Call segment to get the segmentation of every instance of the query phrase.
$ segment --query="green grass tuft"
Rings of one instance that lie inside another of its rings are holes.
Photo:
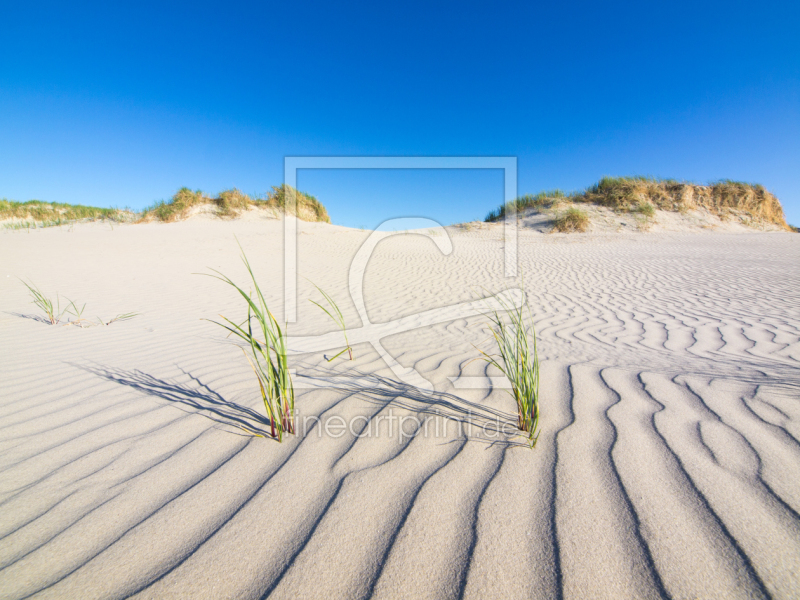
[[[634,207],[633,211],[638,213],[643,216],[649,219],[655,217],[655,207],[649,202],[640,202]]]
[[[491,355],[479,349],[483,360],[499,369],[509,380],[518,411],[518,428],[525,433],[531,447],[535,447],[539,434],[539,365],[535,330],[529,306],[526,302],[516,308],[501,301],[502,309],[508,316],[508,324],[497,311],[487,315],[490,320],[489,328],[498,346],[499,354]],[[526,312],[530,326],[526,324]]]
[[[235,289],[247,303],[248,314],[246,322],[237,324],[220,314],[225,323],[211,321],[227,330],[245,342],[250,351],[250,357],[244,348],[241,348],[257,378],[261,394],[270,423],[272,437],[280,442],[284,433],[294,433],[294,410],[295,398],[292,380],[288,365],[285,328],[281,328],[277,320],[269,309],[245,254],[242,249],[242,259],[250,276],[256,295],[255,299],[223,274],[212,269],[216,274],[211,276],[222,281]],[[253,329],[253,321],[256,321],[256,333]]]
[[[82,328],[91,326],[95,324],[82,317],[86,304],[80,307],[73,301],[65,298],[68,302],[62,311],[60,307],[60,297],[57,293],[57,299],[55,303],[48,297],[33,283],[29,284],[22,280],[20,280],[27,288],[36,306],[45,313],[47,319],[52,325],[56,325],[60,323],[64,316],[68,314],[75,318],[72,320],[68,319],[64,325],[76,325]],[[131,319],[140,313],[126,313],[118,315],[106,323],[98,317],[98,324],[107,326],[116,321],[121,321]]]
[[[22,280],[20,280],[30,293],[34,305],[44,312],[50,324],[54,325],[58,324],[69,308],[69,304],[63,311],[60,308],[60,298],[57,293],[56,304],[48,297],[33,283],[29,284]]]
[[[533,195],[524,195],[510,202],[505,204],[490,212],[485,219],[485,222],[492,222],[504,219],[507,214],[511,215],[517,213],[523,212],[524,210],[534,208],[538,209],[552,207],[567,197],[565,193],[558,189],[548,191],[543,191]]]

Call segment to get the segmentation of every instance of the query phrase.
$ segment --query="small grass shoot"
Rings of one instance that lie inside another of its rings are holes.
[[[19,280],[25,285],[33,299],[33,304],[45,313],[51,325],[55,325],[59,323],[69,308],[69,304],[63,311],[60,308],[60,297],[57,295],[56,305],[54,306],[53,301],[42,293],[34,283],[29,284],[23,280]]]
[[[131,319],[138,315],[140,313],[123,313],[125,314],[120,314],[116,316],[107,322],[98,317],[98,321],[100,325],[107,326],[115,322],[119,321],[123,321]]]
[[[323,296],[330,307],[330,311],[314,300],[309,300],[321,309],[339,326],[343,333],[346,346],[343,350],[331,358],[326,358],[327,362],[331,362],[335,359],[342,355],[345,351],[349,352],[349,360],[353,361],[353,353],[347,337],[345,320],[338,306],[330,295],[329,295],[317,285],[312,283]]]
[[[65,315],[70,315],[75,318],[71,320],[67,316],[67,322],[63,323],[64,327],[74,325],[82,328],[94,325],[95,324],[82,316],[86,306],[85,302],[80,308],[75,302],[65,297],[68,302],[62,311],[60,307],[60,296],[57,294],[55,306],[52,300],[48,297],[33,283],[29,284],[22,280],[19,280],[27,287],[35,305],[44,312],[51,325],[56,325],[62,322]],[[116,321],[121,321],[131,319],[140,313],[126,313],[117,316],[109,321],[104,323],[98,316],[99,325],[109,325]]]

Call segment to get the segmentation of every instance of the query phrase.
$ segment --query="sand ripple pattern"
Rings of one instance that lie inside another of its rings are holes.
[[[432,325],[386,337],[382,345],[405,367],[414,368],[436,386],[432,393],[396,381],[370,345],[356,346],[357,361],[330,365],[319,355],[303,355],[294,363],[301,374],[339,377],[331,388],[303,390],[298,400],[301,434],[281,444],[251,435],[267,428],[247,364],[212,326],[198,319],[241,311],[235,299],[211,279],[190,275],[211,266],[242,279],[233,233],[240,238],[276,307],[281,305],[280,226],[274,223],[191,222],[105,229],[99,226],[0,236],[0,251],[14,265],[0,281],[0,337],[4,351],[0,400],[0,598],[800,598],[800,235],[659,234],[604,237],[521,234],[519,252],[524,279],[503,280],[500,228],[453,233],[453,253],[446,257],[421,236],[400,236],[380,242],[367,268],[363,294],[371,322],[385,322],[523,285],[534,312],[542,357],[542,435],[534,452],[492,428],[513,420],[513,403],[502,390],[454,390],[447,377],[493,374],[473,359],[486,336],[480,316]],[[351,328],[358,327],[357,313],[346,295],[348,263],[367,234],[318,224],[301,224],[300,272],[339,298]],[[140,310],[137,320],[102,329],[52,328],[37,322],[15,275],[95,302],[99,311]],[[301,306],[296,335],[315,335],[335,330],[313,306]],[[335,419],[357,424],[338,437],[325,433],[323,424]],[[312,297],[312,285],[300,282],[300,298]],[[47,260],[55,254],[75,271]]]

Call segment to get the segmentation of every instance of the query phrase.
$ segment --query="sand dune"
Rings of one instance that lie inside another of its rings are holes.
[[[381,240],[365,269],[362,297],[371,323],[404,322],[405,328],[385,328],[380,346],[406,370],[413,369],[433,387],[431,392],[399,380],[369,340],[354,333],[356,361],[325,362],[322,351],[308,352],[302,340],[328,333],[337,345],[336,326],[307,299],[319,297],[310,281],[299,278],[299,320],[289,328],[295,338],[299,434],[279,443],[249,433],[269,430],[249,366],[221,329],[201,319],[245,316],[240,303],[225,284],[197,274],[216,268],[242,284],[247,281],[234,236],[238,237],[276,314],[283,309],[283,235],[280,221],[255,218],[233,221],[195,219],[179,223],[111,226],[97,223],[0,235],[0,342],[0,598],[800,598],[800,236],[788,233],[667,233],[568,236],[521,232],[518,263],[525,278],[504,279],[501,225],[471,230],[448,229],[454,249],[446,257],[430,238],[408,234]],[[475,344],[488,349],[481,315],[461,316],[452,306],[523,286],[535,318],[542,362],[542,434],[534,451],[497,429],[515,421],[513,400],[501,388],[456,388],[453,379],[498,375],[476,360]],[[363,325],[349,293],[348,266],[369,233],[318,223],[299,223],[299,271],[336,298],[352,331]],[[138,311],[136,319],[88,329],[43,325],[17,276],[82,302],[91,317]],[[324,427],[339,421],[350,424],[336,436]]]

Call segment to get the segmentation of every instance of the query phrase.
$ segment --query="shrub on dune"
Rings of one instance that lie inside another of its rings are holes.
[[[259,202],[268,207],[273,208],[284,209],[291,195],[294,195],[296,210],[295,215],[300,219],[308,221],[317,221],[330,223],[330,219],[326,209],[314,196],[300,191],[286,184],[272,187],[272,191],[267,194],[267,199]]]

